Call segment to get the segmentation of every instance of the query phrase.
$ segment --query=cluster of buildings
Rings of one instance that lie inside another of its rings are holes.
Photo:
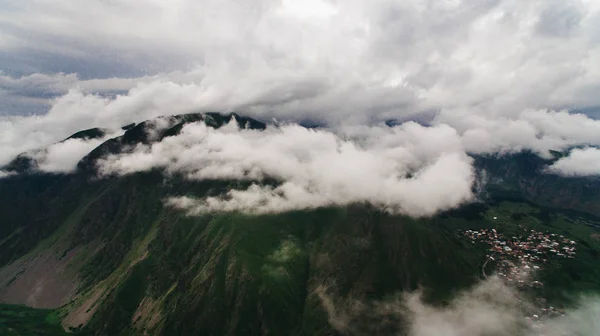
[[[545,285],[539,281],[535,280],[534,272],[543,268],[544,264],[555,258],[576,258],[576,242],[558,234],[540,232],[533,230],[523,229],[522,233],[518,236],[507,237],[495,229],[481,229],[479,230],[469,230],[461,231],[462,235],[474,244],[479,243],[488,245],[490,251],[487,255],[482,267],[482,274],[486,276],[487,265],[491,263],[496,265],[496,274],[509,283],[518,287],[528,287],[541,288]],[[540,306],[545,306],[537,313],[525,318],[533,322],[541,321],[542,317],[564,315],[563,311],[552,306],[544,305],[545,300],[541,298]]]
[[[544,327],[547,319],[560,316],[565,316],[565,311],[561,309],[557,308],[553,306],[545,306],[545,308],[540,308],[540,310],[534,314],[532,313],[525,317],[525,320],[531,324],[529,325],[535,328],[539,328]],[[568,334],[564,334],[565,336]]]
[[[495,229],[482,229],[480,230],[467,230],[463,232],[464,236],[471,240],[473,244],[478,242],[487,244],[490,250],[493,254],[520,264],[524,267],[533,267],[531,264],[547,262],[549,258],[553,257],[572,258],[576,257],[576,242],[558,234],[540,232],[533,230],[524,229],[521,236],[506,237]]]

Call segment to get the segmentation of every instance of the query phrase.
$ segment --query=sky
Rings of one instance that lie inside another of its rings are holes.
[[[197,97],[186,106],[191,109],[239,110],[290,118],[310,117],[331,120],[354,118],[401,118],[426,111],[444,109],[474,109],[489,114],[517,113],[526,108],[570,109],[595,114],[600,104],[597,93],[600,70],[600,4],[593,0],[450,0],[428,1],[406,0],[309,0],[300,2],[288,0],[252,0],[243,2],[208,0],[145,1],[121,0],[84,0],[77,5],[65,0],[2,0],[0,9],[0,113],[6,115],[44,114],[53,106],[53,101],[72,89],[108,97],[124,93],[142,83],[171,83]]]
[[[277,212],[366,201],[389,212],[422,217],[476,200],[479,177],[472,164],[472,154],[504,154],[528,150],[548,158],[551,150],[565,150],[569,154],[547,167],[545,173],[573,177],[600,175],[600,21],[600,1],[596,0],[155,0],[0,0],[0,179],[14,174],[1,168],[22,152],[35,160],[41,172],[64,174],[74,171],[77,162],[100,143],[123,133],[120,126],[152,119],[146,131],[150,134],[170,126],[169,115],[193,112],[234,111],[266,121],[278,120],[264,131],[242,129],[234,121],[217,131],[197,122],[184,127],[181,134],[98,160],[98,177],[129,174],[161,167],[166,174],[182,174],[190,180],[231,179],[254,181],[248,189],[232,189],[224,197],[195,198],[176,194],[164,201],[193,215],[209,211]],[[481,300],[476,290],[464,293],[447,311],[428,306],[415,297],[401,304],[412,313],[411,335],[478,335],[492,325],[500,335],[509,334],[516,315],[504,309],[516,303]],[[546,336],[579,327],[582,335],[593,335],[599,305],[596,300],[547,325]],[[102,139],[61,141],[77,131],[94,127],[108,130]],[[305,120],[328,126],[321,129],[306,129],[294,124]],[[258,182],[272,176],[282,183],[266,187]],[[346,328],[340,321],[329,311],[332,324]],[[538,335],[526,329],[524,335]]]
[[[209,111],[236,112],[283,126],[269,126],[265,132],[240,129],[235,122],[216,132],[198,123],[186,126],[181,135],[99,160],[99,176],[121,175],[161,167],[167,174],[181,173],[192,179],[223,178],[259,181],[266,177],[276,177],[283,183],[274,189],[256,184],[247,190],[232,190],[226,199],[194,200],[178,194],[167,201],[192,213],[213,210],[240,210],[260,213],[365,201],[392,211],[422,217],[474,200],[473,187],[479,182],[470,157],[474,154],[504,154],[528,150],[548,158],[551,150],[563,150],[569,153],[544,171],[569,177],[600,175],[600,120],[600,2],[593,0],[303,0],[251,0],[242,2],[226,0],[81,0],[77,4],[64,0],[0,0],[0,168],[22,152],[36,160],[40,171],[69,174],[84,155],[107,139],[122,134],[121,125],[177,114]],[[61,141],[77,131],[94,127],[106,128],[108,134],[103,139]],[[326,129],[306,130],[294,124],[305,121],[327,125]],[[169,118],[158,118],[148,133],[169,125]],[[0,169],[0,178],[11,175]]]

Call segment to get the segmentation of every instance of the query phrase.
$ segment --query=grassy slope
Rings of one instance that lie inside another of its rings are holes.
[[[554,212],[525,203],[506,202],[449,213],[432,219],[415,220],[401,216],[390,216],[364,205],[260,216],[250,216],[229,213],[190,217],[163,207],[161,200],[167,194],[203,193],[222,187],[218,184],[194,184],[173,182],[167,187],[157,174],[140,174],[125,178],[105,181],[85,188],[78,203],[57,230],[62,239],[55,240],[56,233],[42,242],[37,249],[67,250],[77,246],[84,247],[71,266],[79,272],[82,282],[78,298],[60,311],[60,316],[66,315],[95,293],[102,293],[94,314],[84,331],[102,335],[131,335],[145,330],[152,334],[179,335],[199,334],[214,335],[327,335],[333,333],[317,294],[317,289],[324,288],[335,298],[359,300],[381,299],[398,292],[424,287],[429,301],[443,304],[453,292],[470,284],[477,279],[485,251],[458,238],[454,229],[495,227],[509,233],[520,225],[568,235],[581,242],[579,258],[553,267],[547,272],[548,295],[560,299],[565,292],[582,289],[597,290],[600,279],[596,266],[600,247],[592,237],[593,229],[582,222],[593,224],[590,218]]]
[[[466,229],[495,228],[507,236],[520,235],[525,230],[533,230],[561,235],[577,241],[577,258],[571,259],[555,258],[540,274],[540,280],[546,285],[542,294],[548,299],[558,303],[568,302],[574,293],[590,291],[600,292],[600,270],[597,266],[600,261],[600,242],[597,238],[600,219],[581,213],[559,210],[537,206],[531,203],[509,200],[487,205],[475,205],[470,207],[469,215],[454,213],[439,220],[441,225],[449,228]]]
[[[156,236],[149,245],[147,258],[120,275],[122,279],[90,322],[87,328],[113,334],[129,329],[137,307],[146,297],[160,303],[161,319],[150,329],[151,333],[178,334],[250,335],[263,334],[312,334],[330,329],[314,291],[320,286],[326,286],[336,295],[361,299],[378,299],[396,291],[416,289],[420,285],[428,287],[431,300],[443,300],[451,289],[466,286],[476,279],[480,253],[466,253],[458,239],[435,228],[432,223],[417,222],[403,217],[391,217],[366,207],[356,206],[343,209],[331,209],[264,216],[248,216],[237,214],[224,214],[194,218],[183,217],[178,213],[168,213],[158,226]]]
[[[65,336],[69,334],[64,331],[61,325],[58,315],[53,310],[34,309],[23,306],[0,304],[0,335],[7,336]]]

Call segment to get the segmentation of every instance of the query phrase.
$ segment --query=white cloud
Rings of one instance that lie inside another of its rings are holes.
[[[17,77],[6,75],[0,71],[0,89],[25,97],[52,98],[56,96],[67,94],[69,90],[74,89],[88,93],[111,93],[115,92],[122,93],[130,90],[141,84],[160,81],[181,84],[189,84],[194,83],[202,79],[203,74],[202,69],[198,68],[197,69],[188,71],[175,71],[158,75],[128,78],[129,77],[118,77],[95,79],[80,79],[77,73],[57,73],[53,74],[35,73],[28,75]]]
[[[26,76],[23,76],[19,78],[14,78],[7,75],[0,75],[0,88],[18,93],[25,96],[31,96],[51,94],[65,94],[69,88],[73,86],[77,83],[78,79],[76,74],[62,74],[62,73],[50,75],[37,73]]]
[[[300,5],[288,1],[254,0],[241,5],[235,1],[183,0],[168,3],[156,2],[143,5],[128,1],[87,0],[85,6],[75,7],[68,1],[26,0],[14,3],[0,15],[0,21],[6,28],[4,34],[22,42],[23,48],[10,49],[15,58],[34,44],[57,45],[47,41],[59,36],[61,48],[81,52],[76,60],[83,63],[99,54],[105,59],[114,60],[114,67],[125,63],[145,74],[149,71],[161,80],[172,81],[169,74],[175,70],[186,72],[193,66],[203,69],[193,84],[198,87],[192,94],[203,93],[204,98],[194,102],[193,108],[202,108],[220,101],[216,106],[265,112],[275,111],[282,116],[316,116],[334,120],[351,116],[367,119],[373,116],[396,117],[428,109],[475,109],[479,113],[519,113],[525,109],[599,106],[600,100],[596,94],[600,72],[599,6],[593,1],[568,0],[562,1],[534,0],[525,2],[516,0],[423,2],[416,0],[339,1],[323,0],[305,1]],[[72,62],[63,62],[67,68]]]
[[[33,116],[0,116],[0,166],[6,164],[18,154],[47,146],[62,140],[74,133],[81,130],[96,127],[106,128],[110,130],[117,130],[121,127],[130,123],[155,118],[162,115],[167,111],[171,114],[185,113],[195,111],[191,108],[195,99],[192,87],[171,83],[153,82],[146,84],[140,84],[130,91],[129,95],[121,95],[113,99],[91,94],[86,94],[78,90],[71,90],[65,95],[55,100],[49,112],[43,115]]]
[[[499,279],[494,278],[477,285],[472,289],[459,294],[447,307],[433,307],[424,303],[419,294],[407,295],[406,305],[409,312],[410,328],[410,334],[417,336],[436,336],[440,335],[457,336],[475,336],[484,334],[497,335],[509,335],[522,334],[518,331],[525,329],[524,322],[524,305],[520,304],[517,299],[518,293],[511,288],[507,287]]]
[[[382,302],[347,302],[331,296],[325,288],[319,288],[318,294],[329,317],[331,325],[341,332],[348,335],[364,335],[377,334],[387,326],[405,326],[409,336],[472,336],[485,335],[508,336],[555,336],[570,335],[589,336],[596,335],[600,324],[597,317],[600,312],[600,299],[596,297],[581,297],[575,306],[566,310],[563,316],[544,316],[539,307],[513,288],[508,286],[496,277],[492,277],[456,295],[446,306],[433,306],[424,302],[420,293],[405,293],[401,299]],[[539,314],[539,320],[530,317]]]
[[[216,211],[241,211],[251,213],[269,213],[321,207],[333,205],[345,205],[358,202],[367,202],[391,212],[407,214],[413,216],[426,216],[455,207],[473,198],[470,188],[473,181],[473,172],[468,159],[457,154],[442,157],[432,165],[421,169],[414,178],[395,178],[391,176],[368,176],[373,173],[366,170],[356,170],[363,174],[359,181],[357,176],[348,176],[348,169],[336,171],[338,181],[326,180],[332,176],[316,178],[314,184],[291,182],[285,182],[276,188],[253,185],[246,190],[230,190],[225,197],[212,197],[202,200],[194,200],[186,197],[169,199],[168,204],[186,210],[191,214]],[[452,174],[446,173],[453,170]]]
[[[119,135],[114,133],[111,135],[96,139],[70,139],[51,145],[44,149],[36,151],[30,154],[37,164],[37,169],[44,172],[59,173],[69,173],[74,171],[79,161],[95,148],[110,138]]]
[[[368,202],[386,210],[417,216],[430,215],[442,210],[453,208],[473,198],[472,189],[475,179],[469,153],[505,153],[529,149],[548,156],[549,150],[590,143],[600,143],[600,123],[582,115],[540,110],[529,110],[513,117],[485,118],[474,115],[456,117],[442,113],[428,128],[410,121],[395,127],[379,126],[341,126],[328,129],[311,130],[292,124],[285,124],[278,127],[270,126],[264,131],[239,129],[234,121],[220,129],[214,129],[201,122],[184,126],[180,135],[166,138],[151,145],[139,145],[131,151],[101,159],[98,164],[101,175],[126,174],[160,168],[170,174],[181,173],[191,179],[239,179],[259,181],[266,177],[275,178],[283,183],[275,187],[254,185],[246,190],[231,190],[227,195],[199,200],[173,198],[170,203],[193,213],[212,211],[241,211],[255,213],[277,212],[359,202]]]
[[[552,317],[542,316],[540,320],[527,321],[524,317],[534,315],[541,314],[539,308],[535,309],[534,304],[525,300],[520,293],[508,287],[496,279],[492,279],[479,284],[472,289],[462,293],[457,297],[446,307],[435,307],[425,304],[418,295],[409,295],[406,302],[411,318],[411,336],[474,336],[486,334],[495,335],[551,336],[572,335],[591,336],[596,334],[600,324],[596,317],[600,312],[600,298],[581,298],[576,307],[566,311],[564,316],[556,316]]]
[[[600,74],[599,6],[593,1],[517,0],[425,2],[414,0],[343,1],[313,0],[300,5],[285,1],[255,0],[242,5],[229,1],[197,1],[155,2],[142,6],[134,2],[88,0],[85,6],[74,6],[68,1],[28,0],[14,2],[0,16],[0,24],[4,25],[3,40],[12,41],[8,52],[14,60],[24,53],[36,60],[34,51],[77,58],[77,62],[58,62],[61,67],[99,57],[114,63],[101,63],[109,70],[126,63],[146,74],[135,78],[89,78],[73,72],[38,72],[24,76],[0,75],[0,96],[10,109],[19,104],[51,106],[48,114],[25,117],[0,117],[0,166],[10,161],[15,155],[48,146],[79,130],[94,127],[116,129],[128,123],[179,113],[210,111],[238,111],[266,119],[274,116],[284,120],[319,119],[330,122],[332,134],[309,136],[327,143],[339,141],[357,148],[353,154],[369,156],[363,162],[402,163],[400,170],[425,172],[445,155],[456,159],[445,161],[457,165],[457,180],[463,181],[466,153],[514,152],[528,148],[546,156],[549,149],[564,149],[574,145],[600,145],[600,123],[584,116],[543,109],[550,107],[600,107],[597,91]],[[210,163],[214,171],[196,169],[200,163],[195,157],[161,162],[153,157],[160,148],[144,149],[120,159],[118,171],[134,171],[156,165],[175,171],[211,176],[240,174],[236,169],[257,169],[247,161],[231,166],[235,160],[249,160],[246,154],[227,150],[227,161]],[[438,111],[431,130],[407,125],[392,131],[347,125],[372,124],[387,118],[405,119],[423,114]],[[268,134],[259,136],[236,135],[256,146],[261,139],[286,143],[299,134],[287,128],[282,135]],[[259,168],[286,181],[296,175],[263,163]],[[336,199],[357,200],[351,191],[343,190],[343,198],[328,191],[321,203]],[[332,151],[313,144],[308,155],[331,155]],[[403,154],[402,158],[388,158],[390,147]],[[198,146],[165,142],[159,146],[183,145],[198,152]],[[391,173],[373,167],[376,176],[387,176]],[[155,66],[156,59],[166,59],[169,66]],[[232,134],[225,138],[243,149]],[[280,192],[276,190],[260,190],[261,195]],[[263,158],[253,154],[252,164]],[[306,189],[306,181],[293,183]],[[349,158],[336,154],[340,163]],[[112,98],[102,94],[122,92]],[[49,101],[40,97],[60,96]],[[398,200],[399,195],[382,196]],[[423,180],[422,191],[429,185]],[[421,140],[407,141],[408,136]]]
[[[583,149],[575,149],[571,150],[568,156],[561,158],[550,166],[547,171],[566,176],[585,176],[600,175],[600,149],[594,148],[585,148]]]
[[[526,149],[532,150],[546,157],[551,149],[558,150],[567,148],[571,146],[589,144],[600,144],[600,121],[594,120],[582,114],[571,114],[564,111],[532,110],[526,110],[512,115],[489,116],[463,111],[444,111],[435,119],[434,124],[446,123],[456,129],[461,136],[466,150],[471,153],[501,153],[516,152]]]
[[[225,198],[210,198],[194,203],[189,199],[171,200],[172,204],[182,206],[193,212],[206,211],[236,210],[255,213],[275,212],[367,201],[386,210],[418,216],[430,215],[438,211],[454,207],[473,198],[471,187],[474,177],[471,160],[462,150],[458,136],[452,129],[444,126],[427,128],[414,123],[409,123],[393,128],[381,127],[370,130],[372,134],[384,135],[385,142],[377,142],[372,138],[355,141],[343,139],[331,131],[306,129],[292,124],[268,128],[264,131],[241,129],[233,122],[218,130],[201,123],[184,126],[180,135],[166,138],[161,142],[150,145],[138,145],[133,152],[110,156],[98,162],[101,174],[127,174],[159,167],[170,173],[182,173],[191,179],[235,179],[260,180],[268,176],[283,182],[275,188],[255,185],[246,190],[231,190]]]
[[[288,181],[275,188],[262,186],[254,184],[245,190],[230,190],[225,197],[212,197],[202,200],[194,200],[187,197],[179,197],[168,199],[168,204],[187,211],[192,214],[216,211],[240,211],[254,214],[284,212],[294,210],[315,208],[334,205],[344,205],[360,202],[367,202],[393,213],[402,213],[417,217],[432,215],[440,211],[456,207],[473,198],[471,187],[473,180],[473,172],[469,159],[458,154],[443,155],[433,164],[422,169],[412,178],[401,178],[393,176],[373,176],[371,171],[357,168],[338,170],[330,173],[337,175],[335,180],[330,176],[315,176],[306,181]],[[350,170],[356,169],[355,173],[361,173],[362,177],[355,176]],[[358,165],[358,161],[350,164]],[[446,173],[453,170],[452,174]]]

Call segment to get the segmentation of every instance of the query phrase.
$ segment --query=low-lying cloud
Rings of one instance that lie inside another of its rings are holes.
[[[443,110],[425,126],[411,121],[395,126],[342,123],[319,129],[308,129],[293,123],[271,124],[264,130],[240,129],[235,120],[217,130],[201,122],[185,125],[180,134],[159,140],[157,131],[172,126],[169,118],[153,118],[146,131],[152,144],[140,144],[121,153],[100,159],[97,165],[100,175],[123,175],[159,168],[167,174],[181,174],[190,179],[248,180],[254,183],[246,190],[230,190],[226,195],[204,199],[174,198],[168,202],[193,214],[210,211],[240,211],[252,213],[265,213],[367,202],[388,211],[416,216],[426,216],[461,205],[474,199],[473,189],[476,178],[470,154],[502,154],[530,150],[549,158],[551,150],[564,150],[573,146],[600,145],[600,122],[581,114],[574,114],[563,111],[527,110],[513,116],[484,116],[466,112]],[[102,139],[86,140],[78,139],[56,142],[55,127],[75,132],[78,126],[92,122],[114,130],[140,116],[155,117],[167,105],[177,106],[175,101],[152,96],[161,86],[150,85],[128,95],[110,99],[73,91],[58,100],[52,111],[44,116],[10,118],[3,123],[7,130],[0,138],[15,145],[0,157],[6,163],[22,150],[37,161],[39,171],[63,173],[71,172],[82,157],[111,136],[119,135],[117,131]],[[582,153],[574,149],[569,157],[558,160],[548,171],[565,175],[593,175],[599,172],[594,166],[595,149],[587,149]],[[14,131],[19,128],[37,131],[34,138],[23,141]],[[264,185],[265,178],[276,179],[277,185]],[[55,139],[55,144],[40,148],[41,143]],[[177,112],[190,112],[183,108]],[[176,92],[182,87],[174,86]]]
[[[462,135],[462,140],[466,150],[470,153],[503,153],[518,152],[524,150],[531,150],[543,156],[548,156],[550,150],[561,150],[578,145],[600,145],[600,121],[592,119],[583,114],[569,113],[565,111],[539,110],[527,109],[518,113],[495,116],[474,113],[473,111],[455,111],[445,110],[440,113],[434,121],[435,124],[445,123],[456,129],[458,133]]]
[[[547,169],[551,172],[565,176],[587,176],[600,175],[600,149],[596,148],[585,148],[583,149],[574,149],[569,152],[568,156],[560,158]]]
[[[598,319],[600,312],[600,297],[581,297],[576,304],[561,315],[543,315],[540,308],[521,293],[510,287],[497,277],[491,277],[471,288],[459,293],[446,306],[434,306],[424,302],[420,292],[407,293],[396,299],[378,302],[348,301],[331,295],[325,288],[319,288],[317,292],[329,317],[330,324],[343,334],[355,336],[366,335],[398,335],[389,329],[404,330],[403,334],[411,336],[477,336],[481,335],[500,336],[562,336],[566,335],[589,336],[596,335],[600,327]]]
[[[36,169],[42,172],[55,173],[69,173],[75,171],[78,162],[95,148],[107,140],[117,135],[117,133],[97,139],[70,139],[51,145],[44,149],[39,150],[26,154],[35,161]]]
[[[127,174],[161,167],[168,173],[181,173],[191,179],[228,179],[260,181],[270,177],[282,183],[276,186],[260,186],[256,184],[245,190],[232,190],[222,198],[211,198],[195,201],[188,199],[172,199],[170,203],[191,212],[210,211],[241,211],[255,213],[277,212],[359,202],[368,202],[390,211],[420,216],[455,207],[474,198],[471,188],[475,177],[470,157],[462,151],[459,139],[454,130],[446,126],[426,127],[411,122],[394,128],[380,128],[390,141],[381,143],[369,139],[355,140],[344,139],[329,130],[313,130],[292,124],[268,128],[264,131],[239,128],[234,120],[229,124],[217,130],[202,123],[191,124],[184,127],[180,135],[166,138],[160,142],[149,145],[139,145],[130,153],[109,156],[99,161],[98,166],[101,174]]]
[[[120,95],[115,98],[105,97],[84,92],[80,90],[71,90],[65,95],[54,100],[52,107],[48,113],[42,115],[26,116],[0,116],[0,166],[7,164],[16,156],[22,153],[40,149],[63,140],[74,133],[86,129],[96,127],[105,128],[112,132],[117,132],[123,126],[134,122],[138,122],[168,114],[193,112],[194,91],[186,90],[183,86],[171,83],[156,82],[147,84],[139,84],[126,95]]]
[[[267,213],[366,202],[388,211],[416,216],[426,216],[461,205],[474,199],[475,172],[470,154],[510,153],[531,150],[549,158],[551,149],[563,149],[575,145],[600,143],[596,130],[600,130],[600,123],[585,116],[553,111],[529,110],[513,118],[504,117],[493,119],[467,115],[455,119],[441,113],[428,127],[411,121],[394,127],[382,126],[350,125],[319,129],[308,129],[295,124],[269,125],[266,130],[241,129],[234,119],[222,128],[215,129],[201,122],[185,125],[180,134],[148,145],[143,144],[117,155],[111,155],[98,161],[99,175],[123,175],[159,168],[169,174],[181,174],[192,180],[245,180],[253,182],[249,188],[242,190],[232,189],[224,195],[200,199],[177,197],[167,200],[169,204],[194,214],[216,211],[241,211],[251,213]],[[268,177],[279,182],[275,185],[267,185],[259,183]]]

